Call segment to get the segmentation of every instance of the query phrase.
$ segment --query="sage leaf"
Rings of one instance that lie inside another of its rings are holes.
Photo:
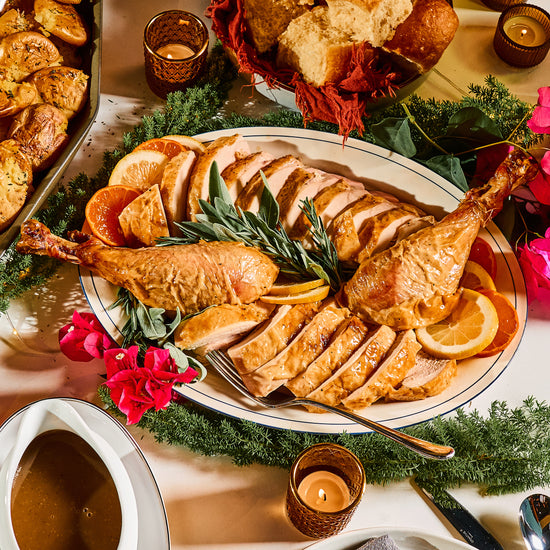
[[[411,136],[410,128],[408,118],[389,117],[376,124],[371,125],[371,131],[375,139],[375,143],[381,146],[394,151],[408,158],[412,157],[416,154],[417,150]]]
[[[263,171],[260,171],[261,176],[264,184],[261,196],[259,209],[258,213],[258,217],[264,221],[270,228],[274,229],[278,224],[280,212],[279,205],[269,188],[268,182]]]
[[[165,310],[161,308],[148,308],[139,302],[137,309],[137,316],[140,327],[143,334],[147,339],[157,340],[163,338],[166,334],[166,328],[163,316]]]
[[[213,202],[215,198],[219,197],[221,199],[227,204],[233,205],[233,202],[226,185],[224,181],[219,172],[219,169],[216,161],[214,161],[211,167],[209,177],[209,199]]]
[[[465,192],[469,189],[468,183],[461,165],[460,161],[457,157],[450,155],[439,155],[428,159],[425,163],[426,166],[446,179]]]

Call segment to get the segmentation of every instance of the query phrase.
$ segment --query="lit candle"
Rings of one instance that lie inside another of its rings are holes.
[[[306,476],[299,485],[298,490],[298,494],[304,503],[316,510],[323,512],[335,512],[345,509],[350,503],[350,492],[348,487],[344,480],[339,476],[331,472],[323,470],[318,470]]]
[[[528,16],[515,16],[517,17],[512,17],[505,22],[503,28],[507,36],[514,42],[521,45],[534,47],[542,45],[548,38],[547,34],[542,24],[537,21],[533,18]]]
[[[156,52],[158,54],[169,59],[185,59],[191,57],[196,53],[192,49],[187,46],[183,44],[177,43],[169,43],[157,49]]]

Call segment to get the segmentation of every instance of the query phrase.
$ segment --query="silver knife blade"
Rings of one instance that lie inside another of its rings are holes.
[[[416,481],[412,481],[422,492],[426,497],[445,517],[461,535],[467,543],[479,550],[504,550],[499,542],[480,524],[478,520],[453,497],[448,492],[443,491],[453,504],[451,505],[446,505],[438,500],[425,488]]]

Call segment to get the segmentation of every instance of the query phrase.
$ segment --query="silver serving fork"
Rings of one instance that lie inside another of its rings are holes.
[[[435,444],[397,431],[366,418],[347,411],[306,398],[301,398],[279,394],[275,392],[266,397],[256,397],[251,394],[240,378],[231,359],[223,352],[215,350],[207,353],[206,358],[219,374],[239,392],[254,402],[268,408],[277,408],[301,405],[308,405],[318,407],[344,417],[389,438],[394,441],[427,458],[443,460],[454,456],[454,448]]]

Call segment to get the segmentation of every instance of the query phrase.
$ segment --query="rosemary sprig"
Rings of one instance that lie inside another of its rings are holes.
[[[314,249],[309,250],[299,241],[290,238],[280,222],[279,215],[279,206],[269,188],[267,180],[262,172],[264,185],[257,214],[235,207],[215,161],[210,172],[209,193],[209,201],[199,200],[202,213],[197,215],[197,222],[184,221],[177,224],[184,236],[164,238],[158,244],[163,245],[186,244],[202,241],[237,241],[260,249],[278,264],[282,273],[292,278],[322,278],[336,291],[342,284],[342,270],[333,244],[327,234],[322,221],[317,215],[313,203],[307,199],[301,207],[311,225],[309,229]]]

